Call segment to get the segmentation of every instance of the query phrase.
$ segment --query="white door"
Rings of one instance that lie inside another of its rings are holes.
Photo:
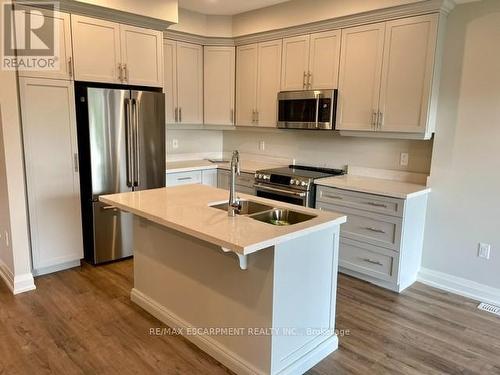
[[[281,89],[284,91],[299,90],[307,89],[307,77],[309,69],[309,47],[310,39],[309,35],[305,35],[301,36],[293,37],[283,39],[282,71],[281,82]]]
[[[236,125],[245,126],[250,126],[255,125],[257,105],[256,101],[257,91],[258,53],[258,48],[257,44],[250,44],[252,45],[238,46],[237,49],[237,56],[236,61],[237,65],[236,72]]]
[[[282,40],[258,43],[258,71],[257,94],[257,123],[259,126],[272,127],[276,127],[277,123],[277,96],[280,88]]]
[[[55,69],[51,70],[35,71],[31,71],[19,70],[19,75],[27,77],[40,77],[58,79],[64,79],[68,80],[73,78],[73,68],[72,53],[71,38],[70,15],[65,13],[56,12],[52,12],[42,9],[27,8],[22,7],[18,8],[30,13],[31,22],[42,24],[49,18],[53,23],[54,27],[54,31],[58,37],[58,45],[56,48],[55,55],[57,59]]]
[[[73,86],[72,81],[32,78],[20,78],[20,89],[29,210],[33,265],[36,274],[44,271],[43,269],[77,261],[83,258],[83,247],[81,227],[80,197],[76,132],[75,105]]]
[[[222,46],[205,46],[203,63],[204,65],[204,124],[229,125],[234,125],[234,119],[235,81],[235,48]]]
[[[162,87],[163,83],[163,63],[162,40],[163,36],[162,32],[148,29],[125,25],[120,25],[121,53],[121,62],[123,63],[124,75],[124,80],[126,84],[158,87]]]
[[[203,48],[202,46],[189,43],[177,42],[177,59],[176,63],[177,71],[177,118],[179,123],[199,124],[203,124]]]
[[[75,80],[111,83],[122,83],[123,72],[120,68],[121,61],[120,48],[120,25],[117,23],[76,15],[71,15],[73,48],[74,60]]]
[[[381,123],[380,130],[384,131],[397,132],[425,133],[427,124],[431,88],[432,84],[434,60],[437,36],[438,15],[426,15],[387,22],[384,53],[380,100],[380,119]]]
[[[169,40],[164,40],[164,84],[166,119],[166,123],[176,123],[177,93],[177,75],[176,60],[177,62],[176,54],[177,42]]]
[[[338,87],[338,79],[340,56],[341,34],[341,30],[335,30],[310,35],[309,71],[308,83],[310,89],[333,89]]]
[[[339,81],[337,120],[336,129],[343,130],[372,131],[376,130],[374,126],[378,110],[385,28],[385,23],[342,29],[342,42]]]

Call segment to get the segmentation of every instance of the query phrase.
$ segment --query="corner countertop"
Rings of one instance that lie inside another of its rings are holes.
[[[166,173],[174,173],[198,170],[217,169],[221,169],[230,170],[230,162],[220,162],[214,163],[207,160],[187,160],[185,161],[167,161],[166,166]],[[242,159],[240,162],[240,169],[242,172],[254,174],[258,170],[275,168],[284,166],[283,164],[259,161]]]
[[[228,191],[200,184],[193,184],[180,186],[101,196],[100,201],[149,220],[163,226],[173,229],[244,255],[252,253],[307,234],[311,232],[346,223],[346,215],[316,210],[248,195],[240,194],[242,199],[256,201],[276,207],[293,209],[293,210],[316,215],[316,217],[304,222],[288,226],[276,226],[258,221],[246,216],[229,217],[225,211],[214,208],[209,206],[217,203],[228,202]]]
[[[402,199],[408,199],[420,195],[429,193],[431,189],[423,185],[386,179],[352,175],[347,174],[342,176],[330,177],[315,180],[315,184],[322,186],[330,187],[353,191],[385,196]]]

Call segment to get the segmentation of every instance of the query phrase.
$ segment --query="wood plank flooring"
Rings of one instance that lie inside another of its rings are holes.
[[[165,335],[155,336],[149,333],[150,328],[165,326],[131,302],[129,296],[133,281],[133,262],[129,260],[98,267],[84,266],[67,271],[37,278],[37,290],[13,297],[6,286],[0,282],[0,374],[226,374],[231,372],[182,337]],[[400,296],[355,279],[341,275],[339,281],[337,327],[347,333],[340,338],[340,349],[309,371],[309,375],[342,374],[500,374],[500,318],[476,309],[476,302],[437,290],[417,283]]]

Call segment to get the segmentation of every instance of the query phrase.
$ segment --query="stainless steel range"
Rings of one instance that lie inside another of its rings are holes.
[[[345,170],[337,169],[321,168],[297,165],[291,165],[288,167],[264,170],[257,171],[255,174],[255,186],[257,196],[299,205],[307,207],[315,207],[315,187],[314,182],[316,179],[345,174]]]

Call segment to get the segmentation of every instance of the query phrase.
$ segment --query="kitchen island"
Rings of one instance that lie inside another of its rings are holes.
[[[335,320],[339,235],[339,226],[347,220],[344,215],[314,210],[252,196],[240,195],[244,201],[242,214],[230,218],[224,209],[228,191],[202,185],[186,185],[174,187],[103,196],[99,197],[102,202],[134,214],[134,287],[130,295],[133,301],[238,374],[260,374],[303,373],[338,348],[338,339],[335,333]],[[291,211],[289,216],[274,218],[274,208]]]

